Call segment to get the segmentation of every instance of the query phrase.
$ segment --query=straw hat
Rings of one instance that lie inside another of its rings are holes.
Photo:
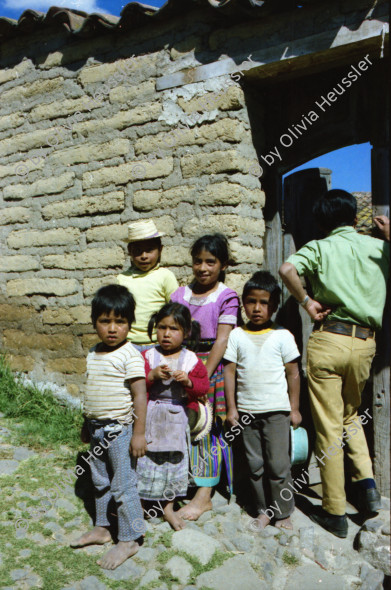
[[[300,427],[294,429],[291,425],[290,430],[291,438],[291,464],[294,465],[305,463],[308,457],[308,437],[307,432],[304,428]]]
[[[195,442],[200,440],[210,432],[212,424],[213,414],[213,410],[211,405],[209,401],[203,402],[198,401],[198,413],[194,410],[190,409],[188,413],[188,417],[190,429],[190,433],[192,442]]]
[[[132,242],[151,239],[161,237],[165,235],[163,232],[159,232],[153,220],[149,219],[144,219],[133,222],[128,225],[128,237],[126,238],[126,242],[130,243]]]

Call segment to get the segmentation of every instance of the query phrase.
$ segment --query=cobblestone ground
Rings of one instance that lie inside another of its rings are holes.
[[[168,524],[157,518],[148,521],[145,542],[136,555],[114,571],[103,570],[96,565],[96,560],[108,547],[92,547],[76,550],[69,549],[69,543],[90,526],[91,522],[83,501],[83,485],[75,485],[74,469],[75,455],[64,446],[54,452],[40,452],[12,445],[12,432],[17,426],[0,417],[0,465],[3,511],[0,524],[1,530],[0,561],[1,568],[0,587],[4,590],[38,588],[53,590],[157,589],[162,590],[241,590],[284,589],[379,590],[388,584],[389,548],[390,543],[389,502],[383,498],[383,509],[363,526],[353,508],[349,506],[349,536],[345,539],[338,539],[312,523],[302,511],[296,509],[292,518],[295,530],[285,532],[269,525],[262,533],[252,532],[249,527],[251,520],[235,501],[228,502],[217,492],[213,499],[213,510],[203,515],[197,523],[189,523],[183,531],[173,532]],[[54,499],[49,502],[46,491],[57,489],[57,500],[53,491],[48,493]]]

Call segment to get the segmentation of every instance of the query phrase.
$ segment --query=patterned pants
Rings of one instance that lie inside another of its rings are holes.
[[[96,519],[95,525],[105,527],[110,525],[107,515],[108,504],[113,496],[117,505],[118,523],[118,540],[123,541],[133,541],[145,533],[145,527],[142,509],[137,489],[137,476],[131,465],[129,450],[130,441],[132,436],[132,425],[123,425],[121,432],[113,432],[106,429],[112,425],[100,426],[87,421],[91,437],[91,452],[94,456],[89,462],[91,469],[91,474],[95,489]],[[103,449],[103,453],[97,452],[96,447]],[[109,473],[113,473],[111,480]]]

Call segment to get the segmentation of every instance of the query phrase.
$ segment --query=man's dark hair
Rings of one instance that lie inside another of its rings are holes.
[[[317,222],[322,229],[328,232],[342,226],[353,226],[357,213],[357,203],[355,197],[348,192],[341,189],[333,189],[324,194],[315,204],[313,209],[313,213]]]
[[[135,309],[136,305],[134,297],[125,286],[114,284],[110,284],[99,289],[92,300],[91,309],[91,317],[94,328],[96,327],[96,322],[100,315],[104,313],[110,314],[112,310],[116,316],[126,318],[128,321],[130,327],[135,318]]]
[[[270,300],[277,304],[278,304],[280,299],[281,289],[277,281],[269,271],[257,271],[245,284],[243,289],[242,300],[243,304],[245,299],[251,290],[255,289],[262,290],[266,291],[270,293]]]

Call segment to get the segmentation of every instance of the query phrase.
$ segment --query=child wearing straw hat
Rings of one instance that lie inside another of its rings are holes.
[[[117,282],[121,285],[127,287],[134,297],[136,302],[135,319],[128,334],[128,338],[137,349],[141,351],[148,349],[152,346],[148,333],[148,323],[151,315],[159,310],[164,304],[169,302],[171,294],[178,288],[178,283],[173,273],[167,269],[160,267],[160,260],[162,249],[161,237],[166,234],[159,232],[153,220],[142,219],[131,223],[128,227],[128,235],[126,240],[128,244],[128,251],[131,258],[131,268],[118,275]]]

